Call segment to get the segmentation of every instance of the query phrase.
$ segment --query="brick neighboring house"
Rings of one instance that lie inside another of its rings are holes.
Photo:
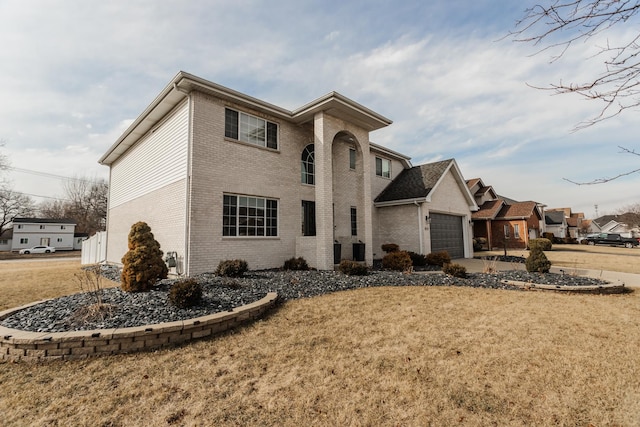
[[[389,236],[400,239],[408,229],[415,235],[419,225],[415,215],[420,204],[425,217],[429,211],[449,213],[449,201],[444,192],[429,202],[428,196],[393,206],[374,207],[373,199],[406,170],[412,168],[409,157],[370,142],[370,133],[392,124],[390,120],[338,93],[332,92],[293,111],[288,110],[180,71],[98,162],[111,168],[107,228],[107,261],[119,263],[127,248],[127,236],[132,224],[138,221],[147,221],[164,252],[176,251],[181,271],[188,275],[211,271],[224,259],[245,259],[252,269],[279,267],[290,257],[304,257],[310,265],[319,269],[334,269],[334,244],[340,245],[342,259],[363,258],[368,264],[381,255],[379,247]],[[467,228],[459,245],[471,247],[469,223],[471,201],[459,210],[459,191],[454,194],[456,208],[449,217]],[[447,173],[439,186],[444,189],[457,179],[456,172]],[[426,233],[423,242],[425,251],[430,239]],[[387,225],[398,228],[389,232]],[[464,256],[473,256],[467,249]]]
[[[528,247],[530,239],[541,237],[543,230],[543,205],[533,201],[520,202],[497,195],[490,186],[485,186],[481,179],[477,178],[467,181],[467,185],[474,196],[480,208],[472,214],[474,238],[486,238],[486,249],[497,249],[505,247],[515,249],[523,249]]]

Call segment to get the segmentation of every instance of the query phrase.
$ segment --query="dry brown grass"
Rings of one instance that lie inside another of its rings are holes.
[[[640,294],[610,296],[566,295],[463,288],[367,288],[365,289],[288,302],[264,320],[220,337],[169,350],[61,363],[33,364],[0,364],[0,409],[2,425],[93,425],[116,426],[155,425],[352,425],[356,426],[403,425],[616,425],[629,426],[640,425]]]
[[[628,273],[640,274],[640,248],[636,247],[631,249],[619,247],[582,245],[554,244],[552,251],[545,251],[545,255],[551,261],[553,266],[558,266],[567,267],[575,269],[583,269],[616,271]],[[483,256],[504,255],[504,250],[491,251],[475,252],[476,256]],[[508,250],[508,255],[528,257],[529,251],[525,250]]]

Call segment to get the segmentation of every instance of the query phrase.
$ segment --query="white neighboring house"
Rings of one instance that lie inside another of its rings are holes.
[[[15,251],[40,245],[52,246],[59,250],[74,250],[74,237],[76,222],[70,219],[53,219],[31,218],[13,218],[13,225],[10,251]]]
[[[617,233],[624,237],[635,237],[640,235],[639,229],[630,227],[617,215],[606,215],[595,219],[590,223],[589,231],[593,233]]]
[[[107,262],[119,263],[127,250],[127,238],[131,225],[139,221],[147,221],[164,252],[175,252],[182,272],[191,275],[214,270],[222,259],[245,259],[252,269],[279,267],[290,257],[304,257],[311,267],[328,270],[340,259],[353,259],[370,263],[384,255],[380,249],[381,243],[398,243],[404,249],[427,253],[436,248],[455,247],[454,257],[472,257],[471,211],[477,207],[454,160],[413,169],[409,157],[370,142],[370,132],[391,125],[392,121],[336,92],[332,92],[295,110],[290,111],[180,71],[154,100],[98,161],[110,167],[109,203],[107,222]],[[391,183],[395,188],[382,199],[375,199]],[[441,237],[433,236],[433,229],[444,231]],[[340,245],[340,255],[336,257],[336,245]]]

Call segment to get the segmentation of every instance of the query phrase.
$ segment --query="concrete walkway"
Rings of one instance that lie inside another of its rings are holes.
[[[579,269],[568,267],[552,266],[550,272],[554,273],[575,275],[596,278],[612,283],[621,283],[628,287],[640,288],[640,274],[635,274],[610,271],[597,270]],[[469,273],[478,273],[482,272],[490,265],[499,271],[518,270],[526,270],[525,265],[521,263],[497,262],[489,262],[473,258],[471,259],[455,259],[454,262],[464,266]]]

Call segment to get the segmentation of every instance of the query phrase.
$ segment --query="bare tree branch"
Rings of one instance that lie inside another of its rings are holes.
[[[515,30],[508,33],[515,41],[532,44],[540,48],[535,54],[559,49],[559,52],[551,56],[550,62],[559,61],[577,41],[587,41],[604,33],[615,25],[629,23],[640,11],[640,0],[555,0],[549,5],[537,5],[526,10],[523,18],[516,22]],[[550,90],[557,94],[574,93],[587,99],[603,101],[604,105],[598,115],[577,125],[574,130],[582,129],[618,115],[628,109],[640,106],[640,34],[636,34],[632,39],[613,46],[607,41],[595,56],[605,56],[603,62],[604,70],[599,76],[588,82],[566,84],[562,82],[541,89]]]
[[[612,181],[625,176],[640,172],[640,168],[634,170],[622,173],[619,174],[613,177],[609,177],[599,178],[592,181],[586,182],[578,182],[565,178],[562,179],[564,180],[577,185],[591,185],[600,184]],[[640,153],[636,152],[635,150],[631,150],[624,147],[618,146],[622,150],[621,153],[632,154],[640,157]]]

